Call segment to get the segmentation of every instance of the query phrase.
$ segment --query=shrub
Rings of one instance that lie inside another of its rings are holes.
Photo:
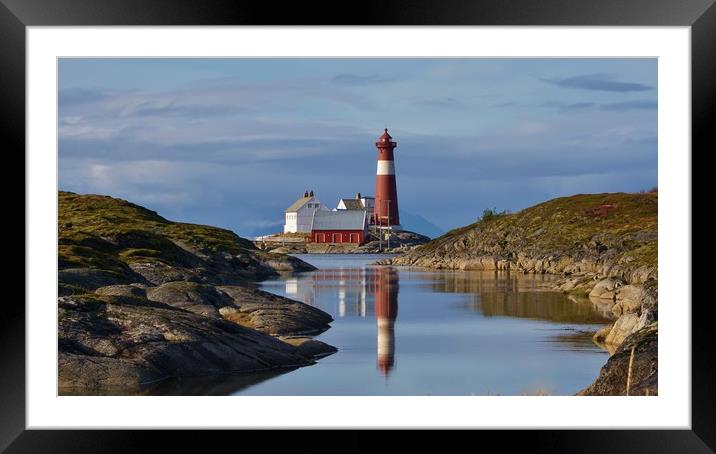
[[[496,218],[509,214],[508,210],[504,210],[500,212],[495,208],[489,209],[491,208],[486,208],[485,210],[484,208],[481,218],[477,220],[480,221],[489,221]]]

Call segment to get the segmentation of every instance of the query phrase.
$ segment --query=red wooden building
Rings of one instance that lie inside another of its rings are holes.
[[[368,230],[367,216],[367,212],[363,210],[340,210],[336,211],[315,211],[313,218],[311,232],[311,241],[315,243],[330,243],[334,244],[343,243],[349,243],[362,244],[366,242]]]

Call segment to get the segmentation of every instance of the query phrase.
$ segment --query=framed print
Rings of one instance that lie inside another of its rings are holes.
[[[159,2],[151,3],[5,1],[2,10],[4,111],[12,149],[25,149],[26,303],[8,308],[3,335],[3,423],[0,446],[10,452],[132,450],[163,433],[136,429],[183,429],[172,437],[181,444],[195,437],[187,429],[480,429],[498,441],[496,429],[527,430],[541,450],[618,451],[627,446],[650,452],[714,452],[712,343],[704,306],[692,303],[692,148],[706,148],[713,114],[716,9],[711,2],[652,3],[528,2],[441,3],[439,10],[429,2],[364,4],[349,15],[315,5],[278,8],[252,2]],[[371,443],[365,432],[353,432],[353,448]],[[291,450],[298,440],[279,437]]]

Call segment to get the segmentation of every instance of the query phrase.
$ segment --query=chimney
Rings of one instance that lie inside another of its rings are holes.
[[[361,194],[362,193],[358,192],[356,194],[356,199],[361,199]]]
[[[304,192],[304,198],[307,197],[309,197],[309,194],[307,190]]]
[[[312,197],[314,196],[314,194],[313,190],[311,190],[309,196]]]

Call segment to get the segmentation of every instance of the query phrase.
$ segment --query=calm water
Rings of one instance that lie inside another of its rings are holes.
[[[472,395],[572,394],[592,383],[609,355],[591,342],[591,332],[609,321],[589,302],[575,303],[559,293],[539,291],[549,276],[528,276],[512,273],[424,270],[368,265],[380,257],[365,255],[309,255],[298,256],[318,267],[318,271],[261,283],[263,290],[305,302],[329,313],[335,318],[331,328],[316,338],[337,347],[339,351],[314,365],[269,377],[256,384],[248,384],[232,394],[243,395]]]

